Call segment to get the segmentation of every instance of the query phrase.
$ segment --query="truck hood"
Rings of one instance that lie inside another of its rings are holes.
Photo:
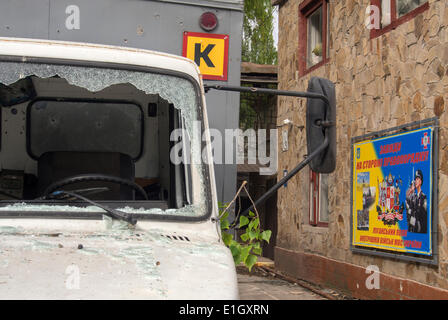
[[[237,299],[238,295],[235,267],[229,250],[219,242],[204,241],[193,237],[173,237],[160,230],[107,230],[102,232],[88,233],[71,232],[67,233],[27,233],[19,228],[3,226],[0,230],[0,299],[229,299]]]

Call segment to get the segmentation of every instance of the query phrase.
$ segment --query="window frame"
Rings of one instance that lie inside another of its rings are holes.
[[[329,0],[306,0],[299,5],[299,33],[298,64],[300,77],[305,75],[315,70],[329,62],[329,31]],[[318,8],[322,7],[322,61],[308,68],[307,66],[308,32],[308,19]]]
[[[382,35],[390,31],[395,29],[399,26],[413,19],[413,18],[429,9],[429,0],[425,2],[425,3],[414,9],[409,12],[401,17],[398,17],[397,12],[397,0],[389,0],[391,9],[391,23],[385,27],[381,27],[378,29],[373,28],[370,32],[370,38],[373,39]],[[371,0],[371,5],[379,8],[380,12],[380,25],[382,18],[382,9],[381,0]]]
[[[321,174],[315,172],[310,169],[309,192],[309,225],[317,227],[328,227],[329,223],[328,221],[320,221],[321,216],[320,212],[321,206]]]

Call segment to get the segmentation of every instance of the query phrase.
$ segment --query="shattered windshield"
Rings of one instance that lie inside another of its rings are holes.
[[[63,212],[102,212],[102,209],[70,195],[78,195],[111,206],[124,212],[153,215],[203,216],[205,212],[205,169],[200,161],[192,161],[191,155],[201,155],[201,113],[198,90],[190,80],[182,77],[157,73],[67,65],[20,62],[0,62],[1,147],[0,152],[0,212]]]

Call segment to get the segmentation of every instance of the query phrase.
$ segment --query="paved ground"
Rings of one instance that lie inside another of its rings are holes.
[[[316,294],[309,290],[304,288],[299,285],[290,283],[286,281],[277,278],[255,274],[249,274],[246,272],[238,272],[238,279],[240,298],[242,300],[327,300],[323,297]]]

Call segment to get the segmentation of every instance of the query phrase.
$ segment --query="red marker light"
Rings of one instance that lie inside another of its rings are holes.
[[[215,14],[211,12],[206,12],[202,14],[199,21],[201,28],[207,31],[211,31],[215,29],[216,28],[218,24],[218,20]]]

